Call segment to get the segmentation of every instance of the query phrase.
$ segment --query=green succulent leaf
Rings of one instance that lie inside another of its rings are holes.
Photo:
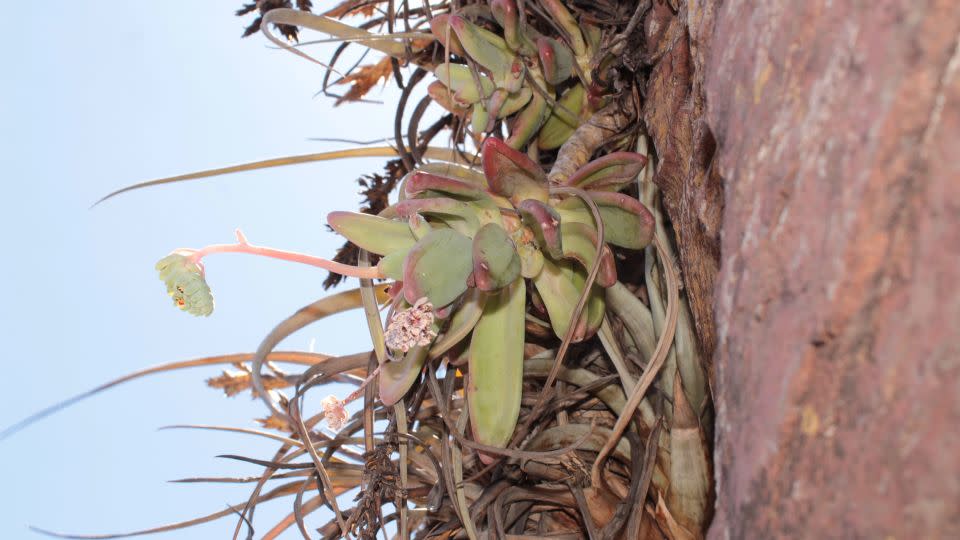
[[[467,237],[451,229],[435,229],[418,241],[408,254],[403,265],[404,298],[412,305],[425,296],[436,308],[441,308],[451,303],[467,290],[467,280],[473,269],[472,258],[472,241]]]
[[[562,339],[568,330],[571,318],[585,283],[586,273],[579,267],[575,268],[573,261],[552,261],[545,258],[542,271],[532,280],[547,310],[555,335]],[[572,338],[573,342],[579,342],[593,335],[602,323],[603,315],[603,299],[600,287],[594,287],[584,311],[579,318]]]
[[[444,47],[450,52],[459,56],[465,57],[467,54],[456,34],[449,25],[449,20],[452,14],[442,14],[434,17],[429,21],[431,32]]]
[[[327,215],[327,223],[337,232],[359,247],[376,254],[383,255],[412,247],[416,240],[407,223],[378,216],[356,212],[334,211]]]
[[[581,32],[580,26],[570,12],[560,0],[541,0],[542,7],[552,16],[554,20],[568,35],[570,39],[574,54],[579,57],[587,55],[588,52],[586,43]]]
[[[411,232],[416,239],[420,240],[430,232],[432,228],[428,221],[420,214],[413,214],[408,218],[408,222]]]
[[[562,238],[560,232],[561,216],[550,206],[540,201],[528,199],[521,202],[517,207],[525,226],[532,231],[541,249],[549,256],[555,259],[563,258]]]
[[[379,396],[384,405],[390,406],[398,402],[408,391],[418,377],[428,353],[428,348],[418,346],[411,349],[395,362],[385,362],[382,366],[380,374],[378,378]]]
[[[503,141],[494,137],[489,137],[483,144],[481,157],[484,173],[491,191],[507,198],[515,204],[526,199],[532,199],[546,202],[548,194],[546,176],[540,166],[524,154],[510,147]]]
[[[470,346],[469,373],[466,390],[470,419],[475,439],[479,442],[488,445],[502,447],[508,443],[515,429],[519,413],[522,389],[525,312],[525,282],[517,279],[513,284],[487,299],[482,315],[473,332]]]
[[[575,222],[563,222],[560,227],[560,233],[562,238],[563,256],[578,261],[587,272],[591,269],[596,260],[596,249],[598,238],[596,229],[591,225]],[[615,262],[612,251],[604,242],[601,252],[599,267],[596,279],[596,284],[604,288],[609,287],[616,283],[617,277]]]
[[[491,291],[498,290],[514,282],[520,277],[521,267],[521,261],[513,242],[502,227],[491,223],[482,227],[473,239],[473,268],[474,282],[477,288],[484,291]]]
[[[380,260],[377,266],[381,273],[387,278],[399,281],[403,281],[403,264],[409,250],[403,250],[394,252],[384,256]]]
[[[178,252],[170,254],[156,263],[155,268],[158,272],[161,280],[165,283],[168,295],[172,298],[173,304],[180,309],[197,316],[209,316],[214,308],[214,302],[211,291],[205,280],[205,274],[202,264],[190,261],[189,255],[193,252]]]
[[[482,224],[478,215],[477,207],[465,202],[446,197],[433,197],[418,199],[407,199],[399,202],[384,210],[381,214],[390,217],[396,216],[405,219],[417,213],[432,217],[440,221],[449,227],[469,237],[473,236]]]
[[[590,192],[591,197],[599,209],[604,226],[604,242],[629,249],[642,249],[652,241],[655,227],[653,215],[644,205],[634,198],[625,194],[609,192]],[[560,215],[563,222],[575,222],[593,225],[593,215],[580,198],[568,197],[553,206]]]
[[[558,40],[544,36],[537,39],[538,54],[543,71],[544,78],[549,85],[557,85],[569,79],[573,71],[574,58],[570,50]]]
[[[534,52],[534,46],[530,40],[521,29],[518,9],[514,0],[490,0],[489,4],[491,12],[495,19],[501,26],[504,32],[504,39],[508,47],[512,50],[528,56]]]
[[[501,99],[502,103],[497,104],[495,108],[493,103],[489,106],[489,110],[496,112],[495,116],[498,118],[503,118],[511,115],[519,111],[529,103],[533,95],[533,91],[529,88],[524,87],[517,91],[509,94],[505,91],[496,91],[490,100]]]
[[[481,169],[441,161],[437,161],[423,164],[419,167],[418,171],[432,174],[436,176],[450,178],[462,181],[482,190],[486,190],[488,185]]]
[[[486,106],[481,101],[473,105],[471,109],[471,127],[475,136],[479,136],[487,131],[491,120],[489,112]]]
[[[486,76],[481,74],[475,79],[468,65],[444,63],[439,65],[434,69],[434,73],[438,80],[449,88],[453,95],[454,105],[465,108],[472,104],[476,103],[492,94],[495,89],[495,84]],[[477,87],[476,80],[480,81],[480,87]]]
[[[533,138],[544,123],[549,113],[547,100],[540,93],[536,93],[533,97],[530,102],[516,117],[511,129],[510,136],[507,140],[507,145],[512,148],[518,149],[523,147]]]
[[[485,185],[479,186],[466,181],[419,170],[412,173],[405,181],[403,189],[407,197],[417,197],[425,194],[430,195],[436,193],[448,195],[459,200],[490,200],[489,194],[484,191]]]
[[[438,358],[469,335],[481,317],[485,303],[489,295],[476,288],[468,290],[461,305],[455,310],[445,331],[434,343],[430,349],[429,358]]]
[[[455,15],[449,17],[447,22],[456,34],[467,56],[490,72],[497,87],[505,89],[511,93],[521,89],[525,67],[518,57],[512,52],[502,38],[471,23],[459,16]]]
[[[457,116],[464,116],[467,112],[465,104],[461,102],[452,90],[438,80],[430,83],[427,88],[427,92],[433,101],[449,112]]]
[[[580,123],[586,100],[586,90],[582,84],[577,84],[566,91],[558,101],[558,106],[552,112],[540,130],[537,143],[540,148],[545,150],[558,148],[568,140]],[[565,111],[569,111],[577,116],[572,117]]]
[[[580,168],[564,182],[567,185],[590,190],[619,191],[635,182],[637,176],[646,164],[647,160],[645,156],[632,152],[614,152],[592,161]]]

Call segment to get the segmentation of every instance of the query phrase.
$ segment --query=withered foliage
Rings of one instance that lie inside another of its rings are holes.
[[[390,76],[392,72],[392,58],[385,56],[381,60],[374,64],[363,65],[341,79],[335,84],[344,85],[350,85],[348,92],[336,100],[335,105],[340,105],[345,102],[361,100],[373,87]]]
[[[259,32],[263,15],[274,9],[281,8],[293,8],[293,2],[290,0],[259,0],[255,2],[250,2],[245,4],[234,13],[238,16],[243,16],[256,12],[257,16],[250,25],[245,28],[242,37],[247,37]],[[298,30],[295,26],[289,25],[277,25],[277,28],[283,36],[289,40],[298,41]],[[297,0],[296,5],[297,9],[308,12],[312,10],[312,0]]]

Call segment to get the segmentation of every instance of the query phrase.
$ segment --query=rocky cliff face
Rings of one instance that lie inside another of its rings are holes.
[[[694,73],[692,88],[702,87],[707,121],[717,142],[716,170],[724,178],[720,268],[713,297],[717,326],[715,351],[717,510],[710,538],[960,538],[960,176],[960,7],[955,0],[848,2],[774,0],[769,2],[692,2],[687,8],[694,62],[706,67]],[[672,197],[697,202],[695,181]]]

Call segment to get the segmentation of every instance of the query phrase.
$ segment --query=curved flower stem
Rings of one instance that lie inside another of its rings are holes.
[[[218,244],[210,245],[195,251],[189,256],[190,262],[199,263],[204,256],[216,253],[244,253],[305,264],[321,268],[344,276],[368,279],[378,279],[384,277],[377,267],[357,267],[301,253],[281,250],[250,244],[241,230],[236,229],[237,243],[229,244]]]

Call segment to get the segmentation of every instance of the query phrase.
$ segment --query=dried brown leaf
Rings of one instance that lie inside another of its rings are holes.
[[[341,97],[337,99],[335,105],[339,105],[345,102],[352,101],[359,101],[376,85],[381,81],[389,77],[392,73],[392,68],[391,57],[385,56],[376,63],[361,66],[347,75],[335,84],[342,85],[350,84],[351,86],[348,92]]]
[[[372,17],[376,11],[376,3],[365,0],[345,0],[322,14],[328,17],[340,18],[352,15],[358,15],[367,18]]]
[[[258,397],[257,392],[252,387],[252,376],[249,370],[244,366],[240,365],[238,371],[224,370],[220,376],[208,378],[205,383],[212,388],[217,388],[223,390],[226,396],[231,397],[241,393],[247,390],[251,390],[252,397]],[[291,385],[286,379],[272,375],[262,375],[264,387],[268,390],[278,389],[287,387]]]

